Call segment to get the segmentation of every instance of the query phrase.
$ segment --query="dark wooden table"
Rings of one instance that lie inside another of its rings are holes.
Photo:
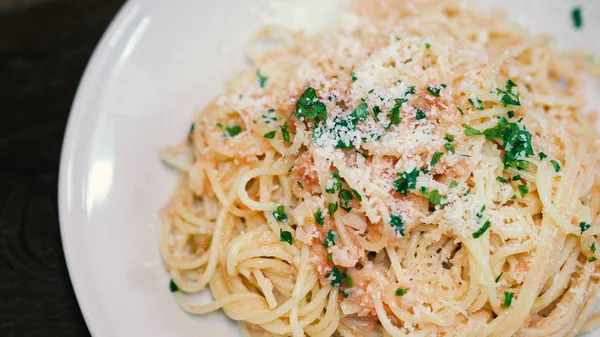
[[[89,336],[73,292],[65,264],[60,237],[57,204],[58,166],[63,135],[73,97],[84,68],[98,40],[124,0],[0,0],[0,312],[0,337],[52,336]]]

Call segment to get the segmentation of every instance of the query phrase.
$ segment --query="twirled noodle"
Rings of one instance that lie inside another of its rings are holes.
[[[598,66],[584,53],[557,54],[549,45],[549,36],[531,36],[496,11],[485,15],[463,0],[381,1],[355,1],[343,21],[313,36],[272,27],[263,29],[250,43],[249,55],[257,67],[234,78],[226,90],[197,115],[185,144],[160,151],[163,159],[183,175],[163,213],[164,223],[160,246],[177,302],[191,314],[203,314],[220,309],[241,325],[244,336],[573,336],[598,326],[600,316],[591,314],[599,294],[595,242],[600,231],[599,140],[592,111],[585,112],[580,72],[598,73]],[[285,42],[261,52],[255,47],[257,40],[281,36]],[[215,301],[199,305],[189,298],[209,286]]]

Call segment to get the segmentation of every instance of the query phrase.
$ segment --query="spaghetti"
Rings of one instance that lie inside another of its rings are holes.
[[[263,53],[253,52],[256,69],[241,74],[197,116],[185,144],[163,150],[162,158],[184,174],[163,214],[162,253],[178,303],[193,315],[221,309],[250,336],[573,336],[596,327],[599,318],[591,313],[598,298],[597,236],[600,232],[599,146],[594,117],[585,113],[580,80],[582,57],[575,60],[550,49],[547,37],[531,37],[521,28],[508,22],[501,13],[483,14],[462,1],[357,1],[343,23],[313,36],[289,32],[286,43]],[[190,297],[208,286],[215,300],[208,304],[196,305]]]

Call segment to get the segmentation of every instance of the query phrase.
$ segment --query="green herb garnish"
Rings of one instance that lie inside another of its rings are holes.
[[[592,256],[586,261],[591,262],[593,262],[597,260],[598,259],[594,256]]]
[[[477,98],[476,97],[474,101],[470,98],[469,97],[468,101],[475,109],[479,110],[483,110],[484,108],[481,100]]]
[[[428,86],[426,90],[432,95],[436,97],[439,97],[440,95],[440,91],[444,88],[446,88],[446,84],[441,84],[441,85],[434,87],[430,87]]]
[[[416,111],[416,119],[418,120],[425,119],[426,117],[425,112],[420,109],[417,108]]]
[[[357,79],[356,75],[354,71],[353,70],[350,74],[353,82],[355,82],[358,78]]]
[[[338,207],[338,203],[336,202],[334,203],[328,203],[328,208],[329,216],[333,216],[333,214],[337,211]]]
[[[538,155],[541,161],[542,160],[543,160],[548,157],[544,152],[539,152]]]
[[[529,188],[525,185],[518,185],[518,189],[520,193],[521,197],[523,197],[527,194],[529,193]]]
[[[503,304],[505,308],[509,308],[509,307],[511,304],[513,297],[515,294],[516,293],[512,292],[505,291],[504,293],[505,297],[504,302]]]
[[[224,137],[234,137],[238,135],[242,130],[242,129],[240,126],[236,125],[233,125],[225,127],[224,133]]]
[[[594,241],[590,247],[590,249],[592,252],[593,253],[597,252],[596,251],[596,242]]]
[[[343,189],[343,190],[340,191],[340,198],[342,202],[340,203],[340,207],[346,211],[347,212],[348,212],[353,208],[348,205],[352,198],[352,193],[348,190]]]
[[[348,273],[346,273],[345,278],[345,282],[347,287],[352,287],[353,285],[353,281],[351,277]]]
[[[260,71],[260,69],[257,69],[256,74],[260,87],[263,88],[265,87],[267,80],[268,82],[268,77],[263,76]]]
[[[591,224],[590,224],[586,222],[580,222],[579,226],[581,230],[581,234],[582,234],[591,227]]]
[[[448,134],[446,134],[445,138],[449,143],[450,141],[450,143],[454,141],[455,139],[454,135]]]
[[[481,135],[482,133],[478,130],[468,125],[464,125],[464,128],[466,136],[470,136]]]
[[[337,235],[335,231],[331,230],[329,230],[327,234],[324,242],[324,246],[327,248],[331,247],[331,246],[335,245],[335,241],[337,237]]]
[[[175,283],[173,279],[170,279],[169,286],[169,288],[172,293],[176,292],[180,290],[176,283]]]
[[[514,93],[512,89],[517,86],[512,80],[508,79],[506,82],[506,90],[496,89],[498,94],[501,95],[501,101],[505,107],[509,105],[521,106],[520,105],[519,93]]]
[[[316,213],[314,214],[314,218],[317,223],[321,226],[323,226],[324,222],[324,217],[322,212],[321,209],[318,209]]]
[[[496,277],[495,282],[496,283],[498,283],[500,280],[503,274],[503,272],[502,272]]]
[[[455,180],[454,180],[449,184],[449,188],[453,188],[457,186],[458,186],[458,182]]]
[[[550,160],[550,162],[554,168],[555,170],[555,172],[560,172],[561,168],[558,162],[554,160]]]
[[[508,118],[513,118],[515,114],[515,112],[511,110],[507,113]]]
[[[399,235],[404,236],[405,234],[405,230],[403,226],[403,219],[401,215],[390,215],[390,224],[395,233]]]
[[[314,88],[310,87],[309,86],[299,98],[296,104],[296,109],[295,113],[297,117],[301,119],[312,120],[325,120],[327,117],[326,107],[325,104],[319,101],[316,92]]]
[[[351,189],[352,194],[355,196],[358,201],[362,202],[362,197],[359,193],[359,192],[354,189]]]
[[[418,173],[417,169],[415,167],[411,172],[396,173],[400,177],[393,182],[393,186],[397,192],[402,194],[406,196],[409,189],[414,189],[416,186],[416,181]]]
[[[583,25],[583,20],[581,7],[576,7],[572,10],[571,15],[574,27],[577,29],[581,29]]]
[[[448,152],[452,153],[453,154],[455,153],[455,149],[454,148],[450,143],[446,143],[445,145],[444,143],[444,146]]]
[[[342,187],[342,181],[338,171],[331,174],[332,183],[331,187],[327,187],[326,190],[326,192],[332,194],[341,189]]]
[[[333,262],[332,259],[332,253],[328,253],[327,256],[327,261],[331,263]]]
[[[277,207],[277,209],[273,212],[272,213],[273,217],[279,222],[282,223],[286,223],[288,220],[288,218],[285,212],[283,204]]]
[[[482,227],[480,227],[477,231],[472,234],[473,238],[477,239],[478,238],[484,234],[487,231],[491,224],[489,220],[485,222]]]
[[[430,166],[431,167],[435,166],[439,161],[439,160],[443,154],[442,152],[435,152],[431,159]]]
[[[287,129],[289,126],[287,120],[282,127],[281,125],[280,127],[282,134],[282,136],[285,142],[289,143],[290,141],[290,135]]]
[[[504,178],[499,176],[497,177],[496,178],[496,179],[498,182],[506,184],[507,182],[508,181]]]
[[[304,189],[304,187],[302,183],[303,182],[297,181],[297,185],[302,189]]]
[[[410,290],[407,288],[398,288],[395,292],[395,296],[402,296],[408,292]]]
[[[331,279],[331,285],[335,287],[338,287],[341,283],[344,276],[342,272],[335,266],[334,266],[331,272],[326,275],[326,278]]]
[[[269,132],[265,134],[264,133],[264,138],[271,139],[273,139],[275,137],[276,133],[276,131],[271,131],[273,132]]]
[[[288,231],[285,231],[280,229],[280,241],[282,242],[286,242],[291,245],[293,244],[293,240],[292,233]]]
[[[190,128],[188,134],[188,135],[192,135],[195,129],[195,123],[193,123],[195,122],[191,123]]]

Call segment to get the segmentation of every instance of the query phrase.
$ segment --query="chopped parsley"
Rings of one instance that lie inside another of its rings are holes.
[[[352,287],[353,285],[353,281],[351,277],[348,273],[346,273],[345,278],[345,282],[347,287]]]
[[[390,215],[390,224],[395,233],[399,235],[404,236],[405,234],[405,230],[403,224],[403,219],[401,215]]]
[[[402,296],[406,294],[409,290],[408,288],[398,288],[395,292],[395,296]]]
[[[426,117],[425,112],[420,109],[417,108],[416,111],[416,119],[418,120],[425,119]]]
[[[325,104],[319,101],[316,92],[314,88],[308,87],[299,98],[296,104],[296,109],[295,113],[297,117],[301,119],[314,120],[326,120],[327,116],[326,108]]]
[[[262,88],[266,87],[265,86],[267,81],[268,81],[268,77],[263,76],[260,71],[260,69],[257,69],[256,75],[260,86]]]
[[[477,218],[480,219],[481,219],[486,208],[486,205],[485,205],[483,206],[482,206],[480,210],[476,215]]]
[[[574,27],[577,29],[581,29],[583,25],[583,20],[581,7],[576,7],[571,11],[571,15]]]
[[[544,152],[539,152],[538,155],[541,161],[542,160],[543,160],[548,157]]]
[[[334,203],[328,203],[328,211],[330,216],[334,216],[332,215],[337,211],[338,207],[338,203],[336,202]]]
[[[426,49],[430,49],[431,45],[429,43],[425,43],[425,47]]]
[[[288,231],[285,231],[280,229],[280,241],[282,242],[286,242],[291,245],[293,244],[293,240],[292,233]]]
[[[459,107],[457,107],[457,108],[462,116],[463,114],[464,116],[464,114],[463,110]]]
[[[483,110],[484,108],[481,100],[477,98],[474,100],[470,98],[469,97],[468,101],[475,109],[479,110]]]
[[[285,142],[289,143],[290,141],[290,135],[287,129],[289,126],[287,120],[282,127],[281,125],[280,127],[282,134],[282,136]]]
[[[273,132],[269,132],[265,134],[264,133],[264,138],[269,139],[274,139],[275,135],[276,135],[276,131],[271,131]]]
[[[593,253],[597,252],[596,251],[596,242],[594,241],[590,247],[590,249],[592,252]]]
[[[192,135],[195,129],[195,124],[193,121],[193,124],[192,122],[189,130],[188,135]]]
[[[455,180],[454,180],[449,184],[449,188],[453,188],[457,186],[458,186],[458,182]]]
[[[511,110],[507,113],[508,118],[513,118],[515,114],[515,112]]]
[[[452,153],[453,154],[455,153],[455,149],[454,148],[450,143],[446,143],[445,145],[444,143],[444,146],[448,152]]]
[[[373,108],[373,112],[375,120],[379,121],[379,115],[382,111],[380,107],[378,106],[374,106]]]
[[[303,182],[297,181],[297,185],[302,189],[304,189],[304,187],[302,183]]]
[[[285,212],[284,210],[284,206],[280,204],[274,212],[272,212],[273,217],[279,222],[281,223],[285,223],[288,221],[288,217]]]
[[[489,228],[491,224],[489,220],[488,220],[475,232],[471,235],[476,239],[482,236]]]
[[[314,214],[314,218],[317,223],[321,226],[323,226],[324,222],[324,217],[322,212],[321,209],[318,209],[316,213]]]
[[[555,170],[555,172],[560,172],[561,168],[558,162],[554,160],[550,160],[550,162],[554,168]]]
[[[414,189],[416,186],[416,182],[418,171],[415,167],[411,172],[396,173],[400,177],[393,182],[393,186],[397,192],[402,194],[406,196],[409,189]]]
[[[397,105],[391,109],[389,114],[386,116],[390,119],[391,123],[392,124],[397,126],[400,122],[402,119],[400,115],[400,109],[401,105]]]
[[[503,274],[503,272],[502,272],[496,277],[495,282],[496,283],[498,283],[500,280]]]
[[[175,283],[173,279],[170,279],[169,286],[169,288],[172,293],[176,292],[180,290],[176,283]]]
[[[454,141],[455,139],[454,135],[448,134],[446,134],[445,138],[449,143],[450,141],[450,143]]]
[[[407,87],[406,92],[405,90],[405,95],[414,94],[415,92],[415,86],[411,86]]]
[[[435,152],[431,159],[430,166],[431,167],[435,166],[439,161],[439,160],[443,154],[442,152]]]
[[[323,246],[324,244],[324,247],[328,248],[334,245],[335,245],[335,241],[337,237],[337,235],[335,231],[331,230],[329,230],[327,234]]]
[[[426,90],[432,95],[436,97],[439,97],[440,95],[440,91],[444,88],[446,88],[446,84],[441,84],[441,85],[434,87],[430,87],[428,86]]]
[[[241,126],[235,125],[230,125],[226,127],[225,127],[220,123],[216,123],[216,126],[223,130],[223,137],[234,137],[238,135],[242,130]]]
[[[495,178],[497,179],[496,180],[501,183],[506,184],[507,182],[508,181],[504,178],[499,176]]]
[[[327,256],[327,261],[331,263],[333,262],[332,259],[332,253],[328,253]]]
[[[518,189],[520,193],[521,197],[523,197],[529,193],[529,188],[525,185],[518,185]]]
[[[598,259],[594,256],[592,256],[586,261],[591,262],[593,262],[597,260]]]
[[[512,292],[505,291],[504,294],[505,297],[504,302],[503,304],[505,308],[509,308],[509,307],[511,304],[513,297],[515,294],[516,293]]]
[[[354,189],[351,189],[352,194],[355,196],[358,201],[362,202],[362,197],[359,193],[359,192]]]
[[[529,163],[524,159],[534,154],[531,142],[532,138],[530,133],[524,127],[522,128],[516,123],[509,122],[505,117],[501,117],[497,126],[495,127],[486,129],[483,133],[487,140],[501,139],[503,142],[502,144],[505,150],[504,159],[504,168],[506,169],[511,167],[522,170],[527,169]],[[465,126],[465,133],[470,136],[481,134],[481,132],[468,126]]]
[[[339,194],[341,200],[340,207],[346,211],[347,212],[348,212],[353,208],[348,205],[348,204],[352,199],[352,193],[348,190],[342,189]]]
[[[521,180],[521,176],[520,175],[516,175],[511,179],[514,181]]]
[[[591,224],[590,224],[586,222],[580,222],[579,226],[581,231],[581,235],[582,234],[591,227]]]
[[[332,194],[341,189],[342,187],[342,181],[338,171],[331,174],[332,184],[330,188],[329,185],[326,189],[326,192]]]
[[[279,120],[279,117],[274,114],[275,113],[275,109],[268,109],[266,114],[263,114],[262,117],[262,121],[267,124],[269,124],[272,122]]]
[[[335,287],[341,286],[340,285],[344,276],[342,272],[336,267],[338,266],[334,266],[331,272],[326,275],[326,278],[331,279],[331,285]]]
[[[356,75],[354,71],[353,70],[350,74],[353,82],[355,82],[358,78],[357,79]]]
[[[478,130],[468,125],[464,125],[464,128],[466,136],[470,136],[481,135],[481,132]]]
[[[440,191],[436,190],[429,191],[424,185],[421,189],[422,194],[428,199],[431,204],[440,206],[444,204],[445,204],[446,200],[439,192]]]
[[[512,80],[508,79],[506,82],[506,90],[497,89],[497,93],[502,96],[501,97],[501,101],[505,107],[509,105],[521,106],[520,105],[519,93],[515,93],[513,92],[513,88],[517,86]]]
[[[366,120],[367,119],[369,114],[368,112],[368,108],[366,103],[361,103],[361,104],[357,106],[353,112],[351,114],[352,122],[355,126],[359,123]]]

